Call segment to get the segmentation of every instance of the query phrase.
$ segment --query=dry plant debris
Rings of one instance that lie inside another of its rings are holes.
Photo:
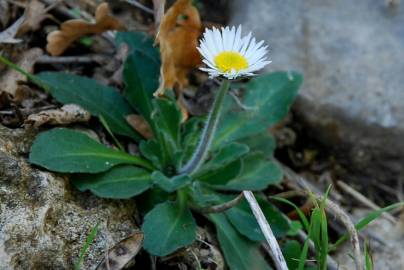
[[[15,37],[21,26],[24,23],[25,19],[25,14],[24,14],[9,27],[0,33],[0,45],[1,43],[6,44],[14,44],[19,43],[23,40],[19,39],[15,38]]]
[[[13,97],[14,101],[18,102],[22,100],[24,96],[21,91],[20,82],[26,81],[26,77],[20,73],[12,69],[8,69],[3,75],[0,75],[0,93],[5,92],[9,94]],[[43,55],[43,51],[39,48],[32,48],[22,53],[22,55],[15,61],[18,66],[25,70],[29,72],[33,72],[33,67],[38,59]]]
[[[201,58],[199,53],[196,48],[198,45],[198,39],[201,33],[202,26],[200,16],[198,11],[192,4],[192,0],[177,0],[174,5],[170,8],[162,18],[159,30],[155,41],[160,44],[160,48],[162,61],[161,74],[161,83],[156,95],[162,95],[165,89],[169,88],[173,89],[177,85],[179,90],[188,85],[187,75],[190,70],[198,66],[201,62]]]
[[[134,114],[130,115],[129,114],[126,118],[127,121],[130,125],[133,128],[146,139],[150,139],[154,137],[154,135],[152,130],[150,126],[147,122],[142,116]]]
[[[53,6],[46,8],[44,4],[38,0],[34,0],[29,2],[26,6],[24,14],[17,20],[7,29],[0,33],[0,43],[14,44],[19,43],[23,40],[17,39],[16,36],[20,36],[30,31],[35,31],[39,29],[43,20],[47,17],[47,13]],[[2,5],[0,0],[0,8],[2,8]]]
[[[10,15],[9,12],[9,6],[7,1],[0,1],[0,27],[5,27],[8,23]]]
[[[97,8],[95,14],[95,23],[91,23],[80,19],[75,19],[69,20],[61,24],[60,30],[51,32],[47,37],[47,51],[53,56],[58,56],[62,54],[72,43],[81,37],[91,34],[99,34],[109,30],[123,30],[124,26],[114,17],[110,13],[108,3],[101,3]]]
[[[44,4],[38,0],[31,0],[27,5],[25,11],[25,19],[21,26],[20,26],[18,31],[17,33],[18,35],[22,35],[27,32],[30,31],[35,31],[39,29],[41,25],[41,22],[47,17],[47,13],[49,9],[53,7],[47,8],[46,8],[45,4]]]
[[[154,17],[155,25],[158,27],[164,14],[165,5],[166,1],[164,0],[153,0],[153,7]]]
[[[142,247],[144,237],[142,232],[137,232],[132,235],[124,239],[107,251],[106,255],[104,259],[98,266],[95,270],[117,270],[124,269],[127,264],[134,258]]]
[[[80,122],[88,122],[91,117],[90,113],[79,106],[74,104],[67,104],[60,108],[61,109],[46,110],[29,116],[24,123],[25,127],[34,127],[36,128],[45,124],[58,125],[65,125]]]

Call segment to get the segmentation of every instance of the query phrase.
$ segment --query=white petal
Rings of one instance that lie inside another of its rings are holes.
[[[214,32],[212,30],[208,30],[209,32],[209,34],[205,36],[206,44],[207,46],[211,51],[213,55],[216,55],[219,51],[218,47],[214,40]]]
[[[255,45],[255,38],[251,37],[251,33],[250,33],[248,42],[245,43],[245,45],[240,53],[245,56],[247,54],[251,47]]]
[[[258,61],[259,60],[263,58],[267,58],[266,57],[268,51],[264,48],[261,48],[261,49],[255,52],[248,58],[247,59],[249,64],[251,65]]]
[[[200,51],[203,56],[209,61],[213,63],[214,59],[213,53],[211,51],[206,45],[205,43],[201,43],[201,47],[199,49],[197,46],[198,51]]]
[[[216,69],[216,66],[214,65],[215,64],[210,62],[206,59],[201,60],[204,62],[202,63],[204,63],[209,67],[215,69]]]
[[[255,38],[252,38],[252,40],[247,50],[244,55],[244,56],[248,58],[254,50],[254,49],[256,46],[257,45],[256,40]]]
[[[250,47],[249,51],[244,55],[248,58],[255,52],[263,45],[264,41],[260,41],[259,43],[255,44],[255,46]]]
[[[224,51],[228,51],[230,46],[230,42],[229,44],[230,38],[230,32],[229,27],[225,27],[224,30],[222,27],[222,33],[223,45],[223,49]]]
[[[229,45],[228,49],[229,51],[233,51],[234,44],[236,35],[236,30],[234,26],[232,26],[230,30],[229,41]]]
[[[264,62],[260,62],[252,66],[247,69],[248,72],[254,72],[259,70],[263,68],[267,65],[271,63],[271,61],[262,61]]]
[[[213,38],[214,38],[215,45],[216,45],[218,49],[218,53],[222,52],[223,50],[224,52],[223,43],[223,38],[221,33],[218,29],[214,28],[213,27],[214,34]]]
[[[233,46],[232,50],[235,51],[239,52],[241,48],[242,44],[241,34],[242,30],[242,29],[241,25],[239,25],[235,34],[235,37]]]

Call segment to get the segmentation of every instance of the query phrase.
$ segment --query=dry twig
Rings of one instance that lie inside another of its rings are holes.
[[[337,217],[343,223],[347,230],[350,236],[351,243],[353,247],[355,265],[357,270],[362,270],[364,269],[363,264],[363,259],[361,251],[358,233],[348,214],[334,202],[330,200],[327,200],[327,202],[326,209]]]
[[[55,57],[47,55],[43,55],[35,62],[38,64],[67,64],[78,63],[82,64],[86,63],[90,63],[97,62],[95,63],[105,62],[111,58],[111,56],[95,54],[90,54],[92,55],[74,56],[55,56]]]
[[[360,202],[366,206],[374,210],[380,210],[381,208],[373,202],[361,194],[353,188],[345,183],[341,181],[338,181],[337,184],[343,190],[351,195]],[[395,218],[390,214],[386,212],[382,212],[382,217],[394,224],[398,223],[397,222]]]
[[[150,14],[154,14],[153,10],[147,7],[135,0],[126,0],[124,1],[140,9],[145,12]]]
[[[248,202],[265,238],[266,239],[271,251],[271,255],[273,259],[277,269],[282,270],[288,270],[288,268],[285,260],[278,243],[272,231],[268,222],[252,192],[250,191],[243,191],[244,196]]]
[[[164,14],[166,1],[164,0],[153,0],[153,6],[155,22],[155,26],[159,27],[161,20]]]
[[[240,193],[237,197],[232,200],[229,201],[221,204],[201,209],[199,210],[204,213],[218,213],[223,212],[233,207],[239,203],[242,199],[244,197],[242,193]]]

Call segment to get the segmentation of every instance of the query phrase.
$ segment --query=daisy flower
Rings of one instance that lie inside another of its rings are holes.
[[[272,61],[267,60],[267,46],[263,46],[264,41],[256,42],[256,38],[252,38],[251,32],[247,36],[241,37],[242,30],[241,25],[236,29],[234,26],[232,28],[226,27],[227,28],[222,27],[220,30],[216,28],[208,29],[205,32],[198,48],[197,48],[203,57],[203,62],[208,66],[199,69],[209,73],[211,78],[222,76],[228,79],[235,79],[240,77],[253,76],[255,72],[261,69]]]

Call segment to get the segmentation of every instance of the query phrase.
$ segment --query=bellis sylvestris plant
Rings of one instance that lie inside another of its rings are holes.
[[[235,79],[240,77],[251,76],[271,62],[267,60],[267,46],[263,46],[265,41],[256,42],[251,33],[244,37],[242,37],[242,28],[241,25],[236,29],[235,27],[229,28],[229,27],[218,29],[215,28],[206,30],[204,34],[198,50],[204,58],[203,61],[207,66],[207,68],[201,68],[201,70],[208,72],[211,78],[222,76],[229,79]]]
[[[245,84],[237,83],[240,97],[237,101],[227,93],[234,79],[252,76],[270,62],[267,58],[267,47],[249,35],[242,37],[241,28],[227,28],[207,30],[203,36],[199,49],[207,67],[200,68],[211,76],[221,78],[221,83],[211,110],[206,120],[202,117],[191,117],[184,123],[175,98],[167,90],[165,96],[157,98],[152,95],[159,86],[160,57],[159,52],[153,45],[153,40],[143,33],[117,33],[116,44],[126,43],[131,50],[125,62],[123,75],[125,87],[121,95],[116,89],[101,84],[92,79],[62,72],[44,72],[28,77],[35,83],[44,88],[59,102],[65,104],[75,103],[88,111],[102,123],[113,147],[109,147],[82,132],[65,128],[57,128],[43,132],[34,141],[29,158],[31,163],[55,172],[70,173],[72,184],[81,191],[89,191],[99,197],[115,199],[127,199],[136,197],[140,211],[144,216],[142,228],[144,235],[144,248],[152,255],[165,256],[193,243],[196,238],[197,225],[194,216],[211,223],[215,226],[219,243],[227,263],[231,269],[270,269],[268,263],[260,253],[260,243],[264,238],[254,217],[245,201],[240,202],[236,199],[242,190],[260,191],[280,182],[282,177],[281,169],[271,160],[276,143],[267,130],[285,116],[303,79],[296,72],[278,72],[257,76]],[[264,198],[258,197],[258,202],[266,215],[276,236],[284,237],[290,229],[289,222],[280,211]],[[145,138],[126,122],[126,115],[137,113],[146,120],[153,134],[153,138]],[[125,145],[129,142],[137,143],[139,151],[133,155],[125,152]],[[217,213],[215,206],[230,202],[231,207]]]
[[[241,26],[237,27],[237,31],[235,27],[208,30],[203,34],[203,38],[198,49],[204,58],[203,61],[209,68],[200,68],[201,70],[209,73],[211,78],[217,77],[221,76],[225,78],[218,92],[204,129],[198,146],[193,156],[190,160],[180,171],[182,173],[193,174],[204,162],[215,134],[225,96],[230,86],[230,80],[245,76],[250,76],[271,62],[266,60],[267,47],[262,47],[263,41],[256,43],[255,38],[251,38],[251,32],[248,36],[241,38]]]

